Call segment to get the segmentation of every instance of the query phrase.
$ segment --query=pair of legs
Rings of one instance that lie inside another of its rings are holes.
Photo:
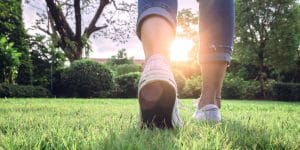
[[[222,85],[227,66],[231,59],[234,24],[234,4],[233,0],[200,0],[200,5],[199,9],[200,15],[199,25],[200,37],[199,61],[201,65],[203,83],[202,84],[202,89],[198,109],[210,104],[217,105],[220,109],[220,101]],[[169,49],[171,43],[175,37],[176,33],[177,0],[139,0],[138,5],[138,13],[137,34],[142,42],[145,54],[146,62],[152,56],[158,54],[169,60]]]
[[[159,16],[151,16],[145,20],[141,28],[141,38],[143,45],[146,60],[151,56],[156,54],[160,54],[164,56],[169,60],[169,51],[170,45],[174,37],[173,29],[167,21]],[[227,67],[227,62],[223,61],[219,61],[215,62],[201,63],[202,77],[203,82],[202,85],[202,89],[200,99],[198,106],[200,108],[206,105],[211,104],[216,104],[220,108],[221,89],[225,72]]]

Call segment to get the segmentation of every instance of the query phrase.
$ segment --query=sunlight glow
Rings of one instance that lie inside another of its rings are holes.
[[[185,38],[178,38],[177,36],[173,42],[170,49],[171,56],[171,60],[176,61],[187,61],[189,59],[188,55],[189,51],[193,48],[194,44],[192,40]]]

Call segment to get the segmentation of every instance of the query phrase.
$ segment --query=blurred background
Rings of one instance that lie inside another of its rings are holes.
[[[90,0],[47,0],[43,1],[35,0],[6,0],[0,2],[0,97],[98,97],[131,98],[137,95],[137,83],[143,68],[144,58],[142,46],[135,34],[135,27],[137,12],[137,0],[128,1]],[[235,5],[236,10],[235,23],[235,34],[233,59],[228,69],[223,88],[222,97],[228,99],[253,99],[291,101],[300,101],[300,8],[299,1],[293,0],[262,0],[258,1],[236,0]],[[197,52],[199,47],[198,30],[198,9],[199,3],[195,0],[179,0],[177,35],[170,49],[171,53],[172,68],[178,85],[179,97],[184,98],[198,98],[201,90],[201,74],[197,59]]]

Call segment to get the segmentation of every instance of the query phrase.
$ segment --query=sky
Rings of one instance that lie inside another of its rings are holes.
[[[141,43],[134,33],[126,44],[119,44],[115,43],[108,39],[101,38],[99,37],[95,39],[91,39],[91,44],[93,51],[90,55],[91,58],[110,58],[112,55],[116,55],[118,50],[123,48],[127,49],[127,52],[130,57],[134,57],[136,59],[143,59],[144,57],[143,51]],[[39,1],[37,0],[35,6],[38,6],[38,8],[28,4],[24,3],[23,4],[23,16],[26,30],[27,28],[30,35],[40,31],[34,30],[29,30],[35,23],[36,19],[39,18],[36,13],[40,11],[39,9],[45,7],[43,1]],[[183,9],[187,9],[189,8],[193,10],[193,11],[197,11],[198,9],[198,5],[196,1],[197,0],[178,0],[178,4],[179,10]],[[133,2],[137,3],[137,0],[127,0],[127,2]]]

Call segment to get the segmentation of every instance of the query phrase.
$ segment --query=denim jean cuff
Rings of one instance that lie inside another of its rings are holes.
[[[139,16],[137,21],[136,32],[136,33],[140,40],[141,38],[141,27],[143,23],[144,20],[151,16],[159,16],[163,18],[172,26],[174,33],[175,36],[176,32],[176,19],[172,17],[172,15],[165,9],[161,7],[151,7],[142,12]]]
[[[200,64],[207,63],[222,61],[223,62],[227,62],[229,65],[231,61],[231,55],[229,53],[223,52],[215,52],[213,53],[199,54],[199,62]]]

